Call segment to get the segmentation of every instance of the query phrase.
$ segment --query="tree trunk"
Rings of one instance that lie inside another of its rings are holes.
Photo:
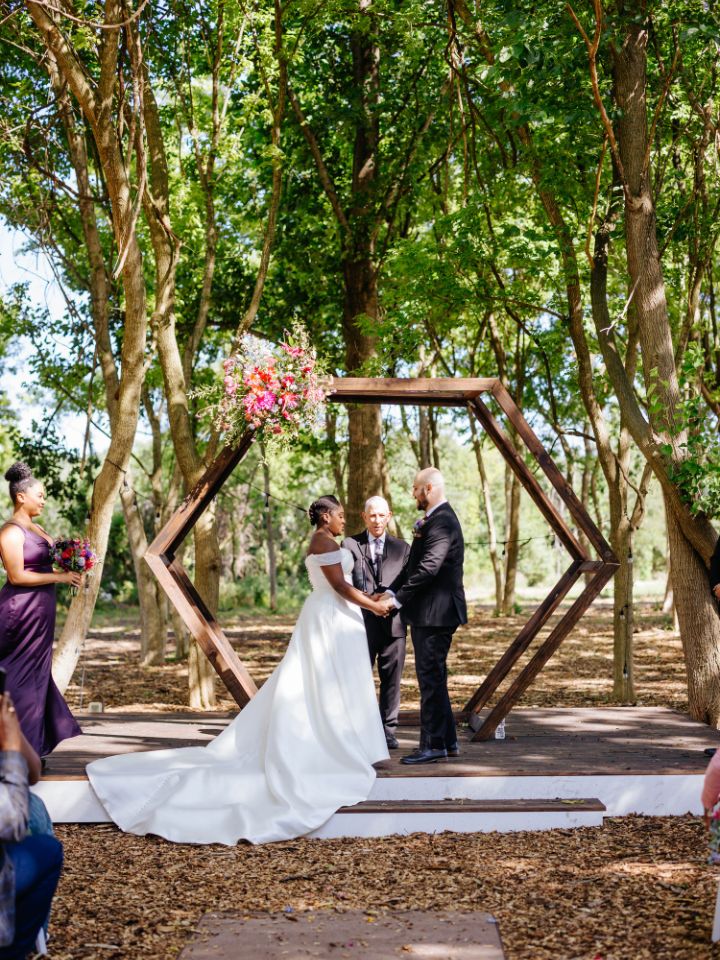
[[[419,469],[424,469],[433,465],[432,460],[432,442],[430,420],[429,416],[430,410],[427,406],[418,406],[418,415]]]
[[[510,616],[514,613],[517,569],[519,556],[520,506],[521,484],[516,474],[506,467],[508,475],[507,481],[505,540],[504,586],[502,604],[502,616]]]
[[[212,613],[217,614],[219,603],[219,585],[221,566],[221,561],[215,516],[215,505],[211,504],[200,517],[194,529],[195,567],[195,586]],[[191,641],[188,663],[189,667],[189,706],[198,709],[215,709],[217,702],[215,691],[215,673],[209,661],[195,641]]]
[[[151,87],[145,78],[144,107],[150,157],[150,178],[152,186],[152,203],[148,195],[143,198],[155,259],[155,304],[152,321],[164,381],[171,435],[176,456],[187,490],[192,490],[206,469],[197,452],[188,405],[184,366],[176,334],[175,313],[175,278],[178,259],[178,243],[170,228],[169,179],[164,145],[157,107]],[[214,509],[212,504],[199,518],[193,529],[195,553],[195,587],[212,613],[217,614],[221,564]],[[200,709],[213,709],[216,704],[213,667],[194,642],[191,646],[189,661],[189,706]]]
[[[354,134],[352,181],[352,204],[348,218],[349,235],[346,239],[342,261],[345,296],[343,318],[347,371],[350,376],[376,355],[376,339],[373,329],[378,320],[378,279],[375,244],[375,231],[368,212],[376,209],[376,197],[378,166],[379,124],[378,105],[380,81],[380,53],[375,36],[377,29],[370,0],[359,0],[358,7],[365,29],[355,29],[351,35],[354,92],[359,106]],[[346,509],[348,529],[362,529],[361,513],[367,497],[383,493],[383,452],[381,406],[361,404],[349,406],[348,491]]]
[[[129,464],[139,414],[147,320],[142,257],[134,229],[131,192],[111,108],[115,86],[118,30],[105,30],[102,43],[102,65],[97,88],[91,89],[65,37],[40,5],[27,3],[29,13],[47,50],[47,66],[78,185],[80,216],[90,264],[89,286],[96,346],[105,385],[111,438],[105,460],[95,481],[86,535],[96,549],[101,564],[106,552],[114,507],[122,479]],[[125,302],[125,324],[121,355],[122,376],[118,378],[108,328],[109,282],[95,215],[84,130],[77,129],[69,90],[74,96],[92,132],[110,198],[111,222],[118,249],[126,251],[121,273]],[[65,692],[71,680],[87,634],[100,587],[101,565],[87,580],[86,587],[73,598],[53,659],[53,676],[61,692]],[[105,15],[112,21],[119,19],[119,6],[109,2]]]
[[[131,187],[113,111],[114,95],[116,89],[119,29],[103,30],[99,55],[100,69],[96,84],[92,85],[68,41],[43,6],[28,1],[27,10],[39,33],[62,83],[68,85],[91,129],[109,196],[113,228],[117,249],[122,252],[121,273],[125,302],[125,320],[120,365],[122,373],[110,412],[111,440],[105,460],[95,481],[86,533],[102,561],[106,552],[113,511],[122,478],[128,466],[137,425],[144,372],[144,352],[147,323],[143,261],[135,230]],[[86,637],[100,585],[100,570],[73,599],[54,657],[53,672],[58,687],[64,692],[69,684]],[[96,334],[104,376],[110,365],[105,342],[100,342],[102,319],[95,312]],[[108,21],[118,23],[121,19],[120,4],[109,2],[104,10]],[[90,201],[91,193],[88,188],[82,212],[86,219],[91,214]],[[101,269],[94,261],[92,269]]]
[[[167,605],[175,643],[175,659],[179,661],[188,659],[191,645],[191,638],[188,630],[182,618],[174,605],[167,600]],[[184,561],[184,555],[186,551],[186,544],[180,544],[175,553],[176,558],[181,565]]]
[[[586,435],[584,441],[584,453],[581,478],[580,493],[580,499],[588,514],[592,514],[592,475],[598,460],[593,457],[592,440]],[[582,530],[576,527],[576,533],[579,542],[588,554],[592,556],[592,550],[589,540]],[[584,578],[586,586],[593,580],[593,573],[585,573]],[[589,425],[585,424],[584,431],[586,433]]]
[[[669,544],[668,542],[666,553],[666,582],[662,607],[662,613],[666,615],[674,614],[674,603],[672,581],[672,569],[669,551]]]
[[[337,440],[337,410],[335,404],[328,404],[325,416],[327,438],[330,451],[330,456],[335,487],[335,494],[341,502],[345,502],[346,496],[345,492],[344,469],[341,450]]]
[[[649,173],[646,88],[647,46],[648,35],[643,5],[637,0],[625,4],[624,42],[613,58],[615,91],[619,114],[617,133],[621,176],[624,182],[625,206],[625,236],[628,271],[639,335],[646,390],[654,392],[649,414],[657,460],[657,444],[667,444],[671,450],[670,459],[676,463],[682,461],[684,436],[675,423],[680,394],[656,229],[655,208]],[[665,496],[674,593],[687,669],[690,712],[694,719],[716,725],[720,719],[720,623],[714,601],[707,587],[707,560],[697,547],[705,531],[695,530],[696,523],[681,506],[676,490],[670,490],[664,468],[659,474]]]
[[[165,661],[165,652],[167,637],[167,626],[157,581],[144,559],[148,544],[142,519],[130,481],[129,472],[120,488],[120,497],[123,509],[136,579],[140,611],[141,631],[141,646],[140,657],[142,665],[162,665]]]
[[[503,566],[498,555],[497,540],[497,534],[489,482],[487,477],[481,443],[473,416],[470,416],[470,423],[471,437],[480,479],[481,489],[480,499],[485,518],[488,531],[488,549],[493,571],[495,586],[495,599],[494,616],[498,617],[502,615],[503,597]]]
[[[437,413],[432,407],[428,407],[428,412],[430,425],[433,466],[440,471],[441,467],[439,448],[439,439],[437,425]]]
[[[362,513],[365,501],[371,496],[381,495],[384,489],[383,478],[384,447],[382,439],[381,406],[373,404],[350,404],[348,408],[348,431],[349,435],[348,456],[346,517],[348,530],[362,530]],[[346,346],[346,367],[349,375],[356,374],[363,364],[374,357],[376,352],[375,338],[361,331],[359,325],[365,318],[378,319],[377,274],[369,259],[348,261],[343,264],[345,287],[344,331]]]
[[[671,507],[667,504],[667,521],[672,564],[673,590],[687,672],[689,711],[693,719],[717,727],[720,712],[720,619],[717,614],[717,604],[707,586],[707,567],[689,543]]]
[[[277,569],[274,531],[272,515],[272,507],[270,491],[270,472],[266,457],[266,451],[263,444],[261,449],[265,503],[265,524],[267,544],[267,553],[270,594],[270,607],[274,612],[277,608]]]
[[[613,700],[625,704],[635,703],[633,653],[633,632],[634,622],[633,603],[634,573],[632,552],[633,530],[627,514],[626,490],[620,490],[617,484],[609,488],[610,521],[611,529],[610,537],[611,545],[619,562],[619,566],[614,578],[613,611]]]

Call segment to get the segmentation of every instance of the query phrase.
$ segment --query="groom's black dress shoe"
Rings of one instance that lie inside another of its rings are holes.
[[[406,764],[413,764],[432,763],[447,759],[448,754],[446,749],[442,748],[438,749],[429,749],[419,749],[401,759],[401,763]]]
[[[448,757],[458,757],[460,754],[460,749],[457,741],[451,745],[447,749],[447,753]]]
[[[390,735],[386,737],[386,742],[388,750],[394,750],[399,748],[399,742],[395,736]]]

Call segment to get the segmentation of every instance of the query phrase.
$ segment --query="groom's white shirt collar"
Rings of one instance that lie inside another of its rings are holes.
[[[371,546],[376,540],[382,545],[380,546],[384,548],[385,540],[385,532],[380,537],[376,537],[370,533],[368,529],[368,542]]]
[[[426,511],[425,515],[427,519],[437,508],[448,502],[447,499],[444,499]]]

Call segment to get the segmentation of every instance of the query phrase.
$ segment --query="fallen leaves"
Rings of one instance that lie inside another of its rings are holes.
[[[138,615],[124,619],[113,618],[108,625],[97,615],[67,695],[73,710],[94,700],[103,702],[106,710],[187,710],[187,665],[170,660],[161,667],[142,667],[139,662]],[[594,605],[555,654],[520,701],[520,706],[599,706],[612,704],[612,605]],[[634,638],[636,691],[639,705],[687,709],[686,681],[680,640],[668,627],[668,619],[650,603],[635,605],[636,631]],[[520,616],[495,619],[487,608],[475,608],[469,624],[456,632],[449,658],[449,688],[453,703],[460,705],[466,702],[527,620],[531,609],[527,607]],[[294,616],[263,614],[241,618],[225,615],[222,625],[254,678],[261,685],[283,656],[292,631]],[[405,710],[420,707],[410,642],[402,686],[402,700]],[[218,680],[216,686],[219,710],[234,709],[235,704]],[[520,667],[557,622],[554,617],[520,662]]]
[[[689,816],[674,818],[623,817],[605,820],[605,827],[535,833],[417,835],[373,839],[299,840],[259,847],[211,848],[171,844],[153,837],[142,838],[88,825],[64,825],[56,828],[65,845],[66,866],[53,910],[51,960],[83,960],[87,958],[171,960],[179,953],[204,913],[221,910],[283,912],[289,921],[302,911],[365,910],[368,925],[394,910],[486,911],[498,918],[508,960],[699,960],[720,957],[708,941],[719,872],[705,863],[706,842],[701,822]]]

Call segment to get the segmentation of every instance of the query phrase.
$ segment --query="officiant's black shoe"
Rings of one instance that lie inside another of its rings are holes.
[[[394,750],[399,749],[399,743],[397,739],[394,735],[387,735],[386,740],[387,748],[390,750]]]
[[[401,763],[406,764],[414,764],[433,763],[447,759],[448,754],[446,748],[436,749],[426,748],[428,749],[419,749],[401,759]]]
[[[447,747],[447,753],[448,757],[458,757],[460,754],[460,749],[457,741],[453,744]]]

